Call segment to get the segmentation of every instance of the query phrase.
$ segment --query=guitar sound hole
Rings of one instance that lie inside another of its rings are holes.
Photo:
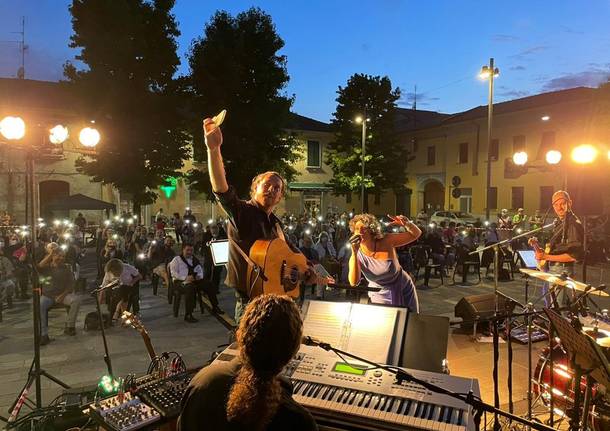
[[[294,267],[292,267],[290,273],[290,281],[292,284],[296,284],[298,281],[299,277],[299,273],[298,268]]]

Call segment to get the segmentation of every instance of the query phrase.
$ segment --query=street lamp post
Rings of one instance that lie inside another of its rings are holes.
[[[365,214],[365,166],[366,144],[366,137],[367,127],[366,123],[371,120],[366,117],[366,110],[363,117],[359,116],[355,119],[356,123],[361,124],[361,129],[362,133],[361,138],[361,174],[362,178],[361,185],[361,212]]]
[[[491,153],[492,131],[493,101],[494,79],[499,73],[499,69],[494,66],[494,59],[490,58],[489,64],[482,67],[480,75],[481,79],[489,79],[488,108],[488,122],[487,139],[488,147],[487,164],[486,187],[486,219],[489,220],[490,216],[490,200],[491,178]]]
[[[18,398],[10,408],[11,414],[9,421],[15,420],[24,402],[31,385],[35,384],[35,404],[37,409],[42,408],[41,375],[46,377],[64,388],[69,389],[68,385],[40,368],[40,342],[41,334],[40,297],[41,291],[39,275],[36,270],[36,245],[38,224],[36,223],[35,206],[35,174],[34,161],[36,146],[26,146],[21,149],[26,150],[26,188],[27,198],[26,207],[30,210],[26,214],[26,221],[31,227],[30,251],[33,264],[34,272],[32,279],[33,305],[34,355],[28,375],[27,383]],[[26,135],[26,123],[19,117],[9,117],[0,120],[0,134],[8,141],[20,141]],[[49,141],[53,144],[62,144],[68,137],[68,130],[64,126],[58,125],[49,130]],[[99,143],[100,136],[96,129],[89,129],[85,137],[80,139],[82,145],[92,148]]]

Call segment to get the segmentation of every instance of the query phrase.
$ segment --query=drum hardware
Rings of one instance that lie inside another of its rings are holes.
[[[581,423],[585,426],[589,417],[589,410],[593,393],[593,380],[604,386],[610,386],[610,364],[595,339],[574,328],[576,322],[570,322],[558,313],[549,309],[544,310],[551,321],[552,325],[557,331],[570,358],[570,368],[574,370],[573,389],[574,394],[573,403],[570,414],[570,431],[578,431]],[[581,414],[582,376],[585,377],[585,395]],[[553,401],[553,389],[551,385],[550,401]],[[550,365],[554,362],[551,350]]]
[[[495,316],[497,317],[499,312],[498,307],[498,297],[499,293],[498,289],[499,269],[499,252],[501,247],[509,244],[513,241],[522,238],[529,237],[534,233],[539,232],[554,225],[555,224],[551,223],[540,227],[501,241],[495,243],[477,250],[470,252],[469,255],[472,255],[484,252],[489,249],[493,249],[494,257],[494,282],[495,308]],[[496,323],[493,324],[493,371],[494,393],[494,406],[497,410],[500,404],[498,377],[499,343],[499,336]],[[494,431],[498,431],[501,427],[497,413],[494,417]],[[509,355],[513,354],[509,350]]]

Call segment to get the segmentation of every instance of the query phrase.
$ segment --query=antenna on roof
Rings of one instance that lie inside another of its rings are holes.
[[[417,86],[415,83],[414,90],[413,105],[413,109],[414,111],[417,110]]]
[[[415,83],[414,90],[414,97],[413,108],[414,114],[413,116],[414,130],[417,126],[416,112],[417,110],[417,86]]]
[[[11,43],[15,43],[19,44],[19,48],[21,56],[21,64],[17,72],[17,78],[21,79],[25,79],[25,52],[27,48],[25,44],[25,18],[23,15],[21,22],[22,26],[21,31],[15,32],[10,32],[13,34],[21,34],[21,40],[4,40],[0,41],[1,42]]]

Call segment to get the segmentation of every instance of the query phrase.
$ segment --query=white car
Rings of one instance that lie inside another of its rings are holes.
[[[439,224],[444,221],[447,223],[454,222],[455,224],[470,225],[474,224],[478,220],[472,214],[455,211],[437,211],[431,216],[430,221],[432,223]]]

